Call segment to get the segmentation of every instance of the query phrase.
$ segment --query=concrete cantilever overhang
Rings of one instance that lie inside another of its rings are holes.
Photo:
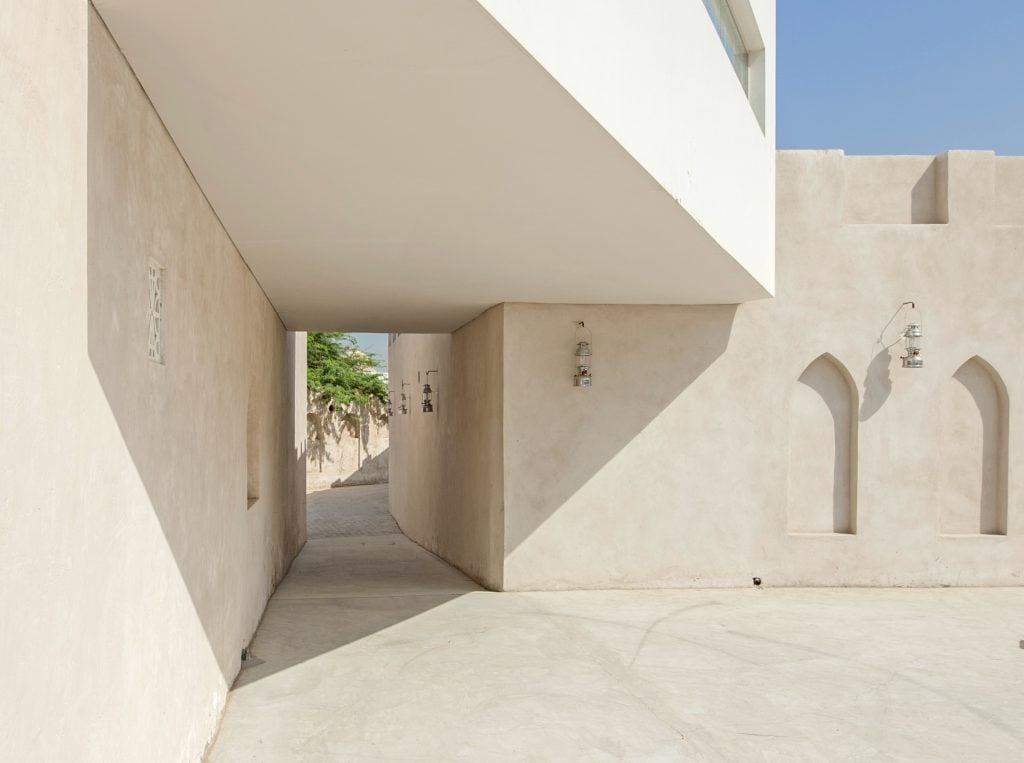
[[[495,303],[512,301],[646,304],[733,303],[768,296],[772,288],[774,171],[772,116],[763,132],[731,70],[701,2],[676,2],[559,4],[461,0],[316,0],[296,5],[260,0],[94,0],[222,222],[289,329],[450,331]],[[615,61],[618,80],[608,78],[597,61]],[[594,62],[594,81],[586,78],[588,60]]]

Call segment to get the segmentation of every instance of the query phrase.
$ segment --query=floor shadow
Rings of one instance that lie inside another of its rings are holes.
[[[313,494],[314,512],[334,513],[336,522],[322,525],[335,528],[335,537],[311,537],[271,599],[250,648],[253,659],[247,661],[234,686],[241,687],[295,665],[384,630],[463,595],[484,589],[453,567],[409,540],[397,528],[387,509],[387,493],[375,486],[324,490]],[[388,534],[355,535],[370,526],[392,528]]]
[[[259,630],[250,647],[254,658],[243,666],[232,689],[239,689],[292,667],[380,632],[461,597],[464,593],[403,595],[397,594],[375,597],[330,598],[297,600],[273,599],[268,605]]]
[[[386,485],[368,485],[315,491],[307,495],[310,538],[269,602],[259,628],[249,647],[250,657],[243,665],[233,688],[239,688],[316,657],[372,635],[481,588],[462,573],[402,535],[390,512]]]

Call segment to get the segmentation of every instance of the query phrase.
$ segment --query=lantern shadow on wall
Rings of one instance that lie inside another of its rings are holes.
[[[868,367],[864,381],[864,397],[860,407],[859,421],[866,421],[880,409],[891,393],[892,383],[890,368],[892,357],[890,350],[901,341],[905,343],[905,354],[900,356],[902,368],[922,368],[924,364],[922,349],[923,334],[920,311],[912,300],[901,304],[880,332],[873,346],[874,355]],[[918,314],[916,318],[908,318],[903,330],[894,341],[886,341],[886,333],[901,314],[908,306]]]

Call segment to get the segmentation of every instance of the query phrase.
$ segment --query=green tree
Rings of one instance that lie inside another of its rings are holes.
[[[309,389],[340,405],[355,403],[365,404],[375,399],[381,402],[386,402],[388,390],[383,378],[375,372],[379,361],[377,357],[360,349],[355,339],[346,333],[336,332],[310,332],[307,337],[307,383]]]

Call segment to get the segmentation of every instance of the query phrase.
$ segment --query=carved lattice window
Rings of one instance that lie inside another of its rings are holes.
[[[151,260],[148,266],[148,286],[149,298],[148,321],[148,355],[149,359],[158,363],[164,363],[164,349],[162,333],[163,321],[163,277],[164,269]]]

